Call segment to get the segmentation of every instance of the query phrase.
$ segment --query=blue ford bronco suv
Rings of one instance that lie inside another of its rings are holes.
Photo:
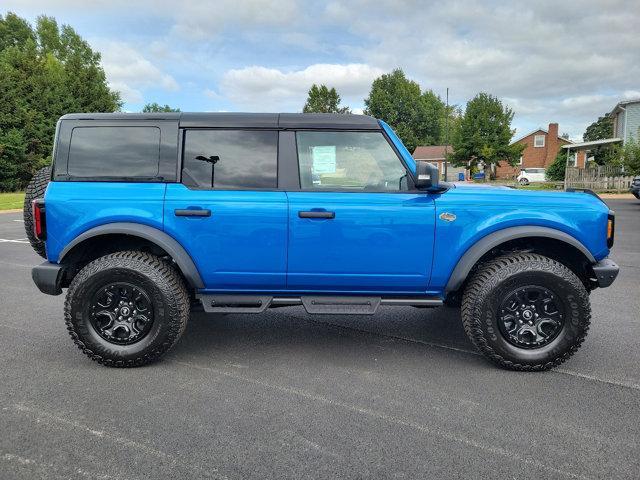
[[[52,167],[42,170],[30,184],[25,203],[25,223],[33,248],[48,260],[32,270],[33,281],[43,293],[57,295],[67,288],[64,317],[73,341],[89,358],[108,366],[132,368],[158,359],[177,342],[185,329],[192,305],[213,313],[259,313],[268,308],[302,305],[309,314],[373,314],[381,305],[424,307],[460,304],[463,326],[475,346],[489,359],[502,367],[519,370],[544,370],[560,364],[580,348],[590,324],[589,291],[612,284],[619,267],[607,257],[614,240],[614,214],[590,191],[536,192],[500,187],[470,187],[440,182],[435,166],[415,161],[388,124],[368,116],[315,114],[168,113],[164,114],[74,114],[62,116],[57,125]]]

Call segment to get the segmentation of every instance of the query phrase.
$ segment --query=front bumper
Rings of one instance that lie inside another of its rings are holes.
[[[51,295],[59,295],[63,292],[61,286],[64,275],[64,268],[60,265],[49,262],[45,262],[32,269],[32,279],[41,292]]]
[[[615,280],[619,272],[619,266],[614,262],[608,258],[605,258],[592,266],[593,271],[596,277],[598,286],[601,288],[605,288],[611,285]]]
[[[635,197],[640,199],[640,185],[635,185],[630,188],[630,191]]]

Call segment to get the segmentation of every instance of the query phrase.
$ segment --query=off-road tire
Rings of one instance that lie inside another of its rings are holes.
[[[98,363],[112,367],[137,367],[156,361],[177,342],[185,330],[190,312],[190,299],[182,277],[170,263],[156,256],[138,251],[121,251],[97,259],[86,265],[71,282],[67,294],[64,309],[66,326],[73,340],[82,352]],[[153,322],[146,336],[134,343],[125,345],[114,344],[104,339],[91,322],[89,311],[93,296],[106,285],[120,281],[125,281],[148,292],[153,308]]]
[[[588,292],[579,278],[563,264],[542,255],[530,253],[513,253],[490,260],[480,267],[470,280],[463,294],[461,313],[464,329],[475,346],[490,360],[503,368],[525,371],[537,371],[546,370],[558,366],[574,354],[583,342],[589,329],[591,314]],[[498,326],[498,307],[509,291],[526,285],[537,285],[552,290],[563,305],[565,313],[564,325],[556,337],[547,344],[538,348],[519,348],[508,341]]]
[[[34,233],[33,215],[31,203],[33,199],[43,198],[46,189],[51,177],[51,167],[47,166],[37,171],[28,185],[25,192],[25,198],[23,208],[23,216],[26,235],[32,247],[37,254],[46,259],[45,242],[37,239]]]

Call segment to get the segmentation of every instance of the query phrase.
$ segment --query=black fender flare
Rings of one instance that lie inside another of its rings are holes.
[[[473,267],[481,257],[495,247],[508,241],[520,238],[533,237],[542,237],[555,239],[566,243],[578,249],[592,264],[597,262],[591,253],[582,243],[572,236],[562,231],[551,228],[539,226],[519,226],[517,227],[511,227],[496,231],[480,239],[463,254],[456,265],[449,279],[445,288],[446,293],[458,290],[462,285]]]
[[[166,233],[156,228],[147,225],[124,222],[117,222],[102,225],[92,228],[79,235],[64,247],[59,256],[58,263],[62,263],[65,256],[76,246],[89,238],[111,234],[120,234],[143,238],[157,245],[170,255],[178,266],[180,270],[191,287],[198,289],[204,288],[204,284],[195,264],[189,255],[180,243]]]

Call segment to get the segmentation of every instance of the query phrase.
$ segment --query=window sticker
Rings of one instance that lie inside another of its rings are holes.
[[[336,146],[314,146],[312,149],[312,172],[314,175],[331,174],[336,173]]]

